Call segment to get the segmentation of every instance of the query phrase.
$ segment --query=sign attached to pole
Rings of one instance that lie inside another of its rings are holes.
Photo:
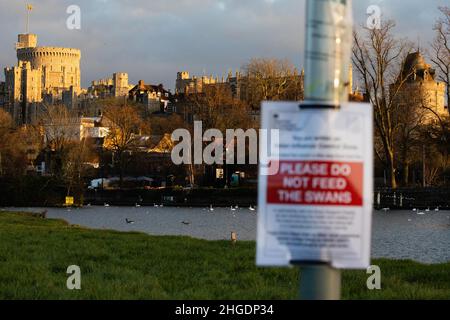
[[[261,143],[260,152],[268,158],[261,161],[260,170],[258,200],[259,209],[257,243],[257,264],[263,266],[287,266],[295,263],[310,262],[325,262],[336,268],[367,268],[370,264],[370,255],[373,179],[373,132],[372,109],[369,104],[357,103],[343,103],[339,109],[316,108],[312,105],[300,105],[294,102],[279,103],[265,102],[262,107],[262,129],[278,130],[279,141],[268,144]],[[268,151],[275,148],[276,152],[271,155]]]
[[[65,201],[65,205],[68,206],[73,206],[74,204],[74,198],[70,196],[66,196]]]

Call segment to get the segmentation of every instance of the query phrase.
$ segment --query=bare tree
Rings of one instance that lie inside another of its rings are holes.
[[[58,175],[62,174],[64,156],[69,151],[72,144],[80,140],[80,119],[76,112],[68,109],[62,105],[44,105],[44,109],[40,112],[37,124],[37,130],[40,130],[44,137],[44,143],[48,149],[52,154],[52,166],[55,174]]]
[[[243,100],[247,101],[253,108],[259,108],[261,101],[268,100],[303,100],[303,83],[302,79],[303,75],[299,75],[293,64],[287,60],[257,58],[253,58],[243,68],[246,75],[240,80],[244,82],[242,95]]]
[[[446,84],[447,100],[447,107],[450,102],[450,7],[440,7],[439,9],[443,15],[443,17],[439,18],[434,28],[436,32],[436,37],[433,42],[431,46],[432,53],[431,56],[431,60],[438,70],[438,79]],[[448,108],[449,114],[450,112],[450,108]]]
[[[364,37],[361,37],[356,31],[354,34],[354,44],[352,61],[361,78],[365,92],[374,108],[374,117],[376,129],[383,146],[384,156],[379,158],[384,158],[384,162],[388,171],[391,188],[396,188],[397,184],[395,173],[396,134],[399,127],[399,116],[401,107],[397,102],[397,96],[410,75],[406,70],[403,70],[405,60],[412,47],[404,40],[394,38],[392,30],[395,26],[394,21],[388,21],[383,23],[380,29],[372,29],[364,28]]]
[[[190,95],[189,99],[195,110],[194,111],[196,120],[202,121],[203,128],[207,129],[212,128],[219,129],[225,134],[226,129],[240,128],[245,129],[252,126],[251,118],[249,112],[250,111],[248,105],[242,101],[233,97],[230,87],[225,84],[220,84],[216,85],[207,85],[202,93]]]
[[[128,152],[133,151],[135,146],[135,137],[140,134],[143,126],[142,120],[139,116],[135,108],[128,106],[110,106],[104,109],[104,116],[108,123],[109,133],[106,138],[105,144],[106,148],[111,149],[118,160],[120,179],[120,184],[122,187],[124,171],[126,164],[125,154]]]
[[[63,178],[67,184],[67,196],[75,195],[75,201],[80,204],[83,204],[83,198],[84,178],[87,171],[87,164],[92,158],[94,154],[93,149],[93,144],[86,138],[80,141],[73,141],[68,147],[68,151],[64,154],[63,161]]]

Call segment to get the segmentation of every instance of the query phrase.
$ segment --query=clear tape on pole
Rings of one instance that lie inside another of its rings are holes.
[[[349,71],[351,58],[353,25],[351,0],[307,0],[307,23],[305,57],[305,99],[310,102],[315,102],[319,101],[324,103],[333,104],[337,106],[342,102],[348,101],[349,87]]]

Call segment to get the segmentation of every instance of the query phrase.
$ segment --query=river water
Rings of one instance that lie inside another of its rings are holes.
[[[239,240],[256,240],[256,211],[252,211],[248,208],[240,208],[233,210],[229,208],[186,208],[164,207],[105,207],[93,206],[76,209],[48,208],[48,218],[56,218],[65,220],[72,224],[98,229],[111,229],[121,231],[139,231],[154,235],[181,235],[210,240],[230,239],[231,232],[236,232]],[[432,210],[422,215],[412,211],[374,211],[373,218],[372,247],[372,257],[376,258],[381,257],[400,259],[410,259],[425,263],[450,262],[450,211],[442,211],[436,212]],[[44,208],[6,208],[1,210],[20,211],[40,211]],[[134,223],[127,223],[126,219],[134,221]]]

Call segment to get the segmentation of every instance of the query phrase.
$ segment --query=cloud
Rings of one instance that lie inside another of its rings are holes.
[[[31,17],[31,31],[38,34],[40,45],[76,47],[82,49],[82,83],[86,88],[92,80],[109,76],[114,72],[123,71],[129,73],[131,81],[136,82],[140,79],[153,83],[161,83],[173,89],[177,71],[184,70],[201,75],[204,69],[207,74],[221,75],[240,67],[252,57],[274,57],[291,59],[300,69],[303,65],[302,59],[304,36],[305,0],[93,0],[22,0],[18,1],[0,0],[0,64],[1,68],[17,63],[13,46],[18,33],[24,32],[25,20],[25,3],[30,2],[35,4]],[[424,44],[433,36],[432,26],[437,13],[438,0],[411,0],[407,1],[397,0],[381,1],[360,0],[353,1],[355,20],[360,24],[366,20],[366,8],[371,4],[380,4],[384,13],[397,21],[399,35],[409,36],[414,42],[419,34]],[[73,3],[81,7],[82,30],[69,30],[65,27],[67,7]]]

